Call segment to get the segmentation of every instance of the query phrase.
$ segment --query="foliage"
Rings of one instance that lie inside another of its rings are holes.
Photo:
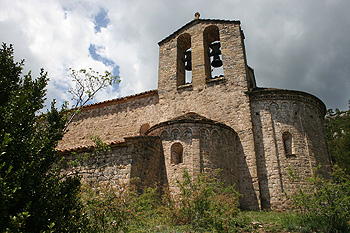
[[[124,201],[124,193],[121,193],[120,190],[116,190],[113,186],[109,185],[99,184],[95,184],[94,186],[88,185],[83,186],[81,197],[83,202],[85,214],[87,216],[88,222],[85,230],[88,232],[114,232],[120,229],[125,226],[125,222],[129,217],[129,209],[126,208],[127,204],[125,199]],[[127,192],[127,189],[122,189],[122,192]]]
[[[112,76],[111,72],[107,71],[103,74],[98,73],[100,72],[95,71],[91,68],[87,69],[89,70],[84,69],[76,70],[70,68],[71,73],[70,76],[75,83],[75,87],[70,88],[69,92],[71,93],[75,102],[75,107],[83,106],[95,96],[98,91],[107,87],[115,84],[120,82],[119,76]]]
[[[77,168],[81,167],[86,166],[88,162],[93,163],[93,159],[97,159],[102,156],[103,156],[104,153],[112,151],[111,150],[111,149],[106,143],[101,140],[99,136],[95,135],[96,136],[91,136],[90,138],[93,144],[93,146],[89,146],[89,149],[91,149],[91,151],[80,153],[82,152],[76,153],[78,152],[71,152],[72,157],[73,159],[68,160],[70,159],[65,158],[65,162],[66,162],[68,166],[64,166],[66,170],[78,172]]]
[[[195,178],[191,177],[185,169],[182,180],[176,180],[176,185],[179,190],[179,194],[174,196],[168,195],[168,203],[167,203],[169,215],[172,221],[176,224],[190,224],[195,228],[212,228],[218,231],[228,231],[230,227],[234,227],[234,217],[239,213],[238,204],[238,192],[236,192],[233,186],[225,187],[223,182],[216,178],[218,174],[216,174],[211,177],[202,173]]]
[[[330,232],[339,232],[350,231],[350,176],[337,166],[334,166],[334,170],[331,179],[325,179],[316,173],[314,176],[308,179],[305,187],[298,189],[300,190],[291,197],[295,205],[299,208],[302,213],[302,220],[304,225],[314,230],[320,230]]]
[[[167,193],[161,196],[159,186],[147,187],[139,194],[137,187],[133,185],[134,181],[127,185],[123,184],[118,184],[118,186],[110,182],[91,183],[83,187],[81,196],[84,207],[84,213],[88,219],[85,230],[87,232],[114,232],[118,231],[129,232],[172,232],[179,229],[186,231],[200,231],[237,232],[238,227],[246,225],[246,218],[242,217],[238,218],[238,194],[230,187],[225,188],[222,183],[215,178],[211,178],[201,173],[198,178],[192,178],[185,170],[184,175],[184,179],[177,183],[182,191],[179,195],[172,196]]]
[[[12,45],[1,44],[0,53],[0,143],[1,147],[0,164],[0,231],[13,231],[36,232],[54,230],[61,232],[70,232],[79,231],[81,226],[76,222],[81,223],[80,206],[77,196],[79,190],[80,182],[76,176],[64,177],[60,174],[60,168],[53,166],[59,162],[55,152],[55,147],[63,135],[63,129],[66,123],[66,117],[56,109],[53,102],[50,110],[39,118],[35,115],[43,108],[48,77],[42,68],[39,78],[32,79],[30,72],[22,77],[24,61],[18,62],[14,61]]]
[[[160,196],[157,187],[149,187],[144,190],[142,194],[137,193],[135,186],[131,185],[121,184],[119,183],[117,188],[113,183],[107,182],[102,183],[92,183],[83,186],[81,196],[84,207],[84,211],[88,221],[86,225],[85,231],[90,232],[114,232],[122,229],[124,232],[133,231],[137,228],[146,226],[154,216],[158,214],[160,209]]]
[[[337,108],[335,112],[330,108],[327,113],[324,123],[326,135],[330,153],[333,161],[335,163],[343,169],[350,175],[350,110],[346,111],[339,111]]]

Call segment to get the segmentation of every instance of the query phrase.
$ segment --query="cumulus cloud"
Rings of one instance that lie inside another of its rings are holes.
[[[7,43],[14,43],[16,59],[26,58],[26,70],[32,70],[34,74],[38,74],[41,66],[48,71],[51,79],[48,89],[48,99],[56,98],[61,102],[70,98],[67,92],[71,82],[67,74],[69,66],[76,69],[91,67],[98,71],[109,70],[122,77],[122,82],[117,86],[106,89],[96,97],[96,101],[101,101],[157,88],[158,42],[191,20],[196,11],[201,12],[201,18],[241,20],[245,36],[248,64],[255,69],[258,86],[274,87],[301,90],[314,94],[323,100],[329,108],[347,109],[347,101],[350,97],[349,65],[350,59],[350,28],[350,17],[347,11],[350,6],[350,2],[346,0],[301,0],[289,1],[271,0],[261,1],[247,0],[195,1],[117,0],[93,1],[81,0],[45,1],[33,0],[29,1],[3,0],[0,4],[0,40]]]

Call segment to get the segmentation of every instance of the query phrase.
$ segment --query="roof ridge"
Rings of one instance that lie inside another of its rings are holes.
[[[116,98],[99,102],[86,105],[83,106],[82,110],[88,110],[92,108],[99,107],[99,105],[110,105],[115,102],[132,100],[132,99],[137,97],[141,97],[144,95],[148,95],[156,94],[158,93],[158,89],[153,89],[155,90],[150,90],[139,93],[137,93],[132,95]]]
[[[174,35],[178,33],[185,28],[191,25],[192,24],[196,24],[200,22],[211,22],[209,21],[216,22],[221,22],[232,23],[236,23],[240,24],[240,20],[232,20],[214,19],[197,19],[195,18],[179,28],[175,31],[169,35],[165,37],[165,38],[158,42],[158,45],[160,45],[167,41]]]
[[[69,148],[59,149],[56,149],[56,152],[63,153],[68,153],[80,151],[85,151],[92,150],[90,149],[97,147],[94,145],[85,145],[81,146]],[[111,146],[121,144],[126,142],[125,140],[123,141],[114,141],[106,143],[108,145],[106,146]]]

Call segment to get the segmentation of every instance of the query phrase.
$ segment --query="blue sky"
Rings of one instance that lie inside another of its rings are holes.
[[[105,47],[103,46],[99,46],[95,44],[90,44],[89,48],[89,52],[91,56],[95,61],[99,61],[101,62],[108,67],[113,67],[112,70],[112,74],[115,76],[119,76],[119,66],[115,64],[115,62],[109,58],[104,56],[100,54],[101,51],[105,49]],[[107,28],[108,25],[110,21],[106,10],[100,7],[100,11],[94,16],[95,33],[100,33],[102,28]]]
[[[76,0],[53,0],[49,1],[35,0],[28,1],[12,0],[0,0],[0,41],[14,44],[16,60],[26,59],[25,72],[32,70],[32,75],[38,75],[42,66],[49,73],[50,81],[48,88],[47,105],[54,97],[59,103],[71,99],[68,90],[72,83],[68,75],[68,69],[92,68],[97,71],[109,70],[115,75],[120,75],[122,80],[120,84],[106,89],[97,95],[95,101],[102,101],[145,91],[157,88],[158,50],[158,42],[194,18],[194,12],[200,11],[202,18],[240,20],[246,37],[245,41],[248,64],[254,68],[258,85],[264,87],[274,87],[306,91],[319,97],[330,108],[347,109],[350,96],[350,17],[348,12],[350,0],[295,0],[291,1],[271,0],[258,1],[254,0],[220,0],[216,1],[202,0],[189,1],[155,0],[110,0],[98,1]]]
[[[103,28],[107,28],[107,27],[110,22],[109,18],[108,17],[108,12],[104,8],[100,8],[100,10],[94,17],[95,31],[96,33],[101,32],[102,27]]]

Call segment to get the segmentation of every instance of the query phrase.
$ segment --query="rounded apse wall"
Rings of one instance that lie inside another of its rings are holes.
[[[201,172],[209,174],[220,169],[219,178],[228,185],[236,184],[238,188],[238,167],[236,143],[237,134],[229,127],[223,124],[213,121],[194,113],[188,113],[180,117],[156,125],[150,128],[145,135],[154,136],[160,136],[163,151],[165,160],[166,174],[169,181],[169,185],[172,189],[173,184],[176,179],[181,179],[184,168],[194,177]]]

